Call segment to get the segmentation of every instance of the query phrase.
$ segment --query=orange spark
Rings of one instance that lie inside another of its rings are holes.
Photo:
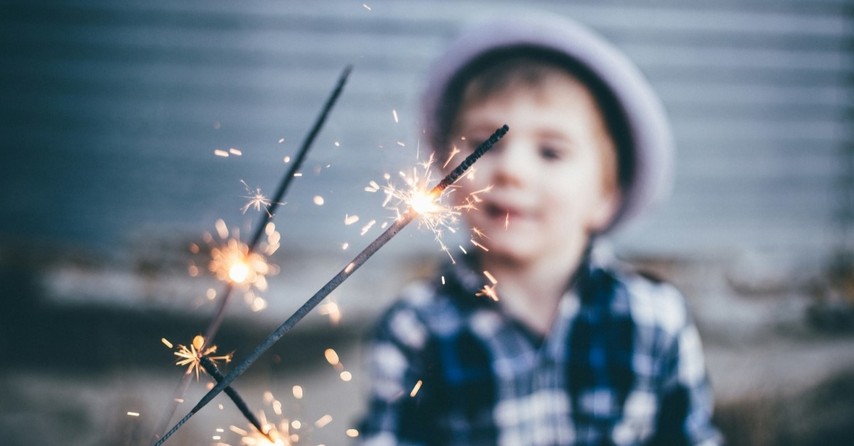
[[[189,347],[179,344],[177,351],[172,353],[179,358],[175,365],[182,366],[188,366],[186,374],[195,373],[197,381],[204,370],[200,363],[202,357],[206,357],[214,362],[223,361],[227,363],[231,361],[232,357],[232,352],[226,355],[212,356],[217,350],[217,346],[213,345],[209,346],[205,345],[204,336],[196,335]]]

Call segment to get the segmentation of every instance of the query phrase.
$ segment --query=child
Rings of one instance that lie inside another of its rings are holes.
[[[445,267],[436,279],[410,286],[380,322],[369,357],[372,376],[369,412],[361,427],[361,442],[370,445],[552,445],[719,444],[720,438],[710,421],[712,405],[698,334],[687,313],[682,297],[673,287],[633,273],[598,256],[592,242],[642,212],[666,192],[670,171],[670,134],[661,106],[637,70],[617,51],[580,25],[550,16],[489,22],[460,37],[437,63],[424,98],[427,139],[443,160],[456,148],[464,155],[505,122],[511,129],[504,138],[474,165],[475,174],[460,181],[453,195],[461,201],[468,193],[493,186],[465,219],[484,236],[479,242],[489,250],[475,249]],[[483,287],[490,284],[484,270],[497,279],[497,301],[482,294]]]

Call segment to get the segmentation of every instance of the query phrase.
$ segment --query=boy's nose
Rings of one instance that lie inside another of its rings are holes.
[[[493,180],[496,185],[510,185],[517,186],[524,185],[529,179],[532,172],[532,164],[530,158],[531,149],[524,142],[509,140],[495,153],[494,160],[494,176]]]

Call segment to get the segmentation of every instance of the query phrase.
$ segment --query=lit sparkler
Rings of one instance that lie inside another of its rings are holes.
[[[197,380],[199,379],[200,373],[203,369],[201,362],[203,358],[207,358],[211,363],[218,361],[230,362],[232,358],[232,354],[213,356],[217,351],[217,346],[213,345],[205,345],[205,339],[200,335],[196,335],[189,347],[179,344],[176,351],[173,354],[179,358],[175,365],[182,366],[187,366],[186,374],[189,375],[195,374]],[[161,339],[164,344],[171,348],[172,344],[167,339]]]
[[[272,333],[259,344],[256,349],[252,352],[199,401],[182,419],[159,439],[154,445],[161,445],[193,416],[247,370],[271,347],[289,331],[325,298],[417,216],[417,211],[411,208],[397,219],[376,239],[361,252],[337,274],[300,307]],[[429,191],[432,197],[437,198],[450,186],[455,182],[510,129],[505,125],[491,135],[485,142],[480,145],[453,170]]]
[[[491,186],[471,193],[464,198],[462,205],[455,205],[449,204],[450,193],[437,193],[428,187],[435,182],[435,160],[432,153],[427,161],[419,163],[408,172],[399,171],[399,177],[403,180],[405,187],[397,187],[391,180],[391,176],[386,174],[387,185],[381,188],[376,182],[372,181],[364,189],[368,192],[375,192],[382,190],[386,196],[382,206],[391,209],[395,212],[395,219],[399,219],[404,213],[414,210],[418,215],[419,225],[426,227],[432,232],[442,251],[446,253],[454,260],[443,239],[445,232],[455,233],[462,211],[474,210],[480,201],[479,194],[490,191]],[[445,167],[454,155],[458,154],[460,150],[455,150],[445,163]],[[474,245],[485,250],[484,246],[472,240]]]
[[[272,220],[277,209],[295,177],[299,175],[298,171],[301,167],[310,148],[341,93],[353,67],[348,65],[344,69],[340,75],[330,95],[327,99],[302,143],[296,157],[283,177],[276,192],[267,209],[266,219],[260,221],[252,238],[248,244],[248,252],[253,253]],[[158,444],[168,438],[164,433],[177,407],[177,401],[181,400],[189,385],[189,377],[185,375],[179,384],[171,404],[166,410],[160,424],[154,434],[156,440],[159,436]],[[233,284],[228,282],[220,300],[219,305],[210,323],[205,332],[205,338],[208,342],[212,342],[221,325],[225,315],[225,311],[233,290]]]
[[[235,229],[230,236],[223,220],[218,220],[217,224],[219,235],[222,239],[220,244],[211,248],[210,253],[211,259],[208,266],[209,270],[220,280],[233,286],[242,287],[249,290],[255,289],[262,292],[267,290],[267,276],[278,274],[278,267],[268,262],[267,257],[275,253],[280,246],[281,235],[277,232],[273,223],[268,224],[265,231],[267,237],[266,242],[254,250],[250,250],[250,246],[239,241],[239,232]],[[214,240],[209,234],[207,240]]]

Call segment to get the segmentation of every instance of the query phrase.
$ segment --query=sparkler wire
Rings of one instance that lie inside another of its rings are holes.
[[[160,446],[196,413],[252,366],[260,357],[264,353],[279,340],[326,297],[418,215],[411,207],[371,243],[337,274],[299,308],[284,322],[257,346],[255,350],[250,354],[201,399],[191,411],[187,414],[153,446]],[[456,181],[510,129],[505,125],[496,131],[471,154],[431,190],[431,196],[438,197],[445,189]]]
[[[245,401],[236,391],[235,389],[229,386],[223,390],[235,404],[239,410],[250,423],[273,444],[276,441],[270,436],[268,432],[265,432],[261,423],[255,415],[249,408]],[[214,362],[206,356],[200,357],[200,364],[208,374],[212,376],[218,383],[222,381],[224,377]]]
[[[313,126],[306,135],[296,156],[281,181],[266,214],[266,218],[259,221],[248,247],[248,254],[252,254],[257,247],[268,223],[271,222],[278,207],[288,190],[291,183],[323,125],[341,93],[352,70],[352,65],[347,65],[339,76],[336,84],[314,122]],[[227,283],[215,313],[205,332],[204,338],[206,346],[212,343],[224,319],[226,308],[234,289],[233,284]],[[190,382],[189,376],[184,375],[176,388],[175,397],[155,433],[155,439],[158,433],[163,433],[176,410],[179,397],[185,394]]]

